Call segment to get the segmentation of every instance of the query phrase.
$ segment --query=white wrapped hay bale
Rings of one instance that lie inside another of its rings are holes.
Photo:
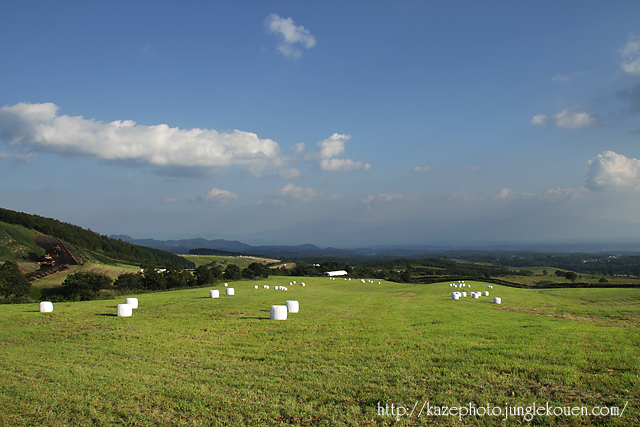
[[[501,298],[499,297],[494,297],[493,303],[496,304],[501,304]]]
[[[472,292],[472,297],[473,299],[477,299],[479,298],[479,294],[475,292]]]
[[[489,291],[484,291],[483,295],[484,293],[484,296],[489,296]]]
[[[301,286],[305,287],[303,286],[306,286],[304,282],[303,283],[302,281]]]
[[[458,292],[452,292],[452,299],[455,300],[459,300],[460,296]]]
[[[227,287],[228,287],[228,283],[224,283],[224,286]]]
[[[125,303],[131,305],[133,309],[137,309],[138,307],[138,299],[136,298],[126,298]]]
[[[467,297],[467,292],[462,292],[461,295],[463,297]]]
[[[117,316],[120,317],[128,317],[132,316],[133,309],[131,305],[127,304],[118,304],[117,307]]]
[[[271,305],[270,315],[270,319],[273,320],[287,320],[287,307],[284,305],[273,305],[272,307]]]
[[[298,313],[299,311],[299,302],[296,300],[287,300],[285,303],[286,308],[289,313]]]
[[[217,290],[210,290],[210,298],[219,298],[219,291]]]
[[[39,305],[39,312],[53,312],[53,306],[52,302],[48,301],[42,301]]]
[[[231,296],[235,295],[235,291],[234,288],[227,288],[226,291],[226,295]]]
[[[259,288],[258,285],[254,285],[254,289],[258,289]]]

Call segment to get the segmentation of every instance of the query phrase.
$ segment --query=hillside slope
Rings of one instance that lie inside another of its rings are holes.
[[[193,263],[181,257],[166,251],[136,245],[101,235],[91,230],[86,229],[54,219],[0,208],[0,258],[5,259],[18,260],[27,258],[30,251],[40,255],[44,252],[35,242],[36,236],[43,235],[57,238],[72,246],[77,255],[86,259],[97,259],[107,263],[119,261],[137,265],[149,260],[160,266],[171,264],[184,268],[194,268]]]

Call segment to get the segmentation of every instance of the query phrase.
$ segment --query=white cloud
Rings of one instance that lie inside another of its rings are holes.
[[[566,109],[560,113],[556,114],[553,119],[557,127],[572,128],[588,127],[596,123],[596,118],[588,113],[584,112],[571,112]]]
[[[1,151],[0,154],[0,158],[9,158],[9,155],[4,152],[5,151]]]
[[[545,125],[547,122],[548,117],[544,114],[540,114],[535,116],[530,120],[530,123],[538,125]]]
[[[370,166],[369,164],[364,164],[361,162],[355,162],[349,159],[340,159],[334,158],[332,159],[322,159],[320,163],[320,169],[327,171],[344,171],[360,169],[369,170]]]
[[[415,167],[414,170],[416,172],[427,172],[431,171],[432,168],[429,166],[426,166],[422,167]]]
[[[215,188],[210,189],[205,195],[198,196],[194,201],[200,201],[204,202],[211,201],[221,204],[237,199],[238,195],[229,191]]]
[[[149,165],[165,171],[183,168],[202,168],[207,169],[234,166],[239,166],[256,175],[275,170],[285,162],[279,155],[280,148],[277,143],[269,139],[259,139],[256,134],[237,130],[227,133],[195,128],[188,130],[172,128],[165,124],[150,126],[139,125],[130,120],[120,120],[109,123],[57,114],[58,107],[54,103],[33,104],[21,103],[0,108],[0,132],[8,145],[26,147],[35,151],[49,151],[64,154],[85,154],[103,160],[133,162],[144,165]]]
[[[606,151],[589,161],[589,168],[586,185],[590,190],[618,190],[631,189],[636,190],[640,189],[640,160],[634,158],[630,158],[612,151]]]
[[[569,128],[573,129],[577,128],[586,127],[593,125],[597,122],[597,118],[586,112],[569,111],[571,110],[567,109],[550,118],[544,114],[540,114],[533,117],[529,122],[536,125],[545,125],[550,121],[554,123],[556,127]]]
[[[292,179],[301,176],[301,172],[297,169],[295,168],[292,168],[288,169],[282,169],[278,171],[278,176],[285,179]]]
[[[621,56],[626,59],[620,64],[622,68],[626,73],[634,75],[640,75],[640,38],[635,36],[630,36],[628,43],[624,47],[620,49]]]
[[[588,194],[590,190],[584,187],[580,187],[578,188],[564,188],[551,189],[540,195],[543,199],[548,200],[554,201],[572,199],[577,199],[582,197]]]
[[[492,197],[492,200],[503,200],[508,198],[513,195],[514,191],[507,188],[503,188],[500,192]]]
[[[309,201],[314,198],[318,195],[312,188],[305,188],[288,183],[281,189],[276,192],[275,196],[282,198],[289,199],[293,199],[303,201]]]
[[[168,197],[163,200],[164,203],[174,203],[178,201],[178,200],[179,199],[175,198]]]
[[[343,152],[345,144],[351,139],[351,135],[349,135],[334,133],[331,137],[317,143],[317,147],[319,148],[319,154],[321,158],[325,159],[337,156]]]
[[[276,14],[271,14],[266,19],[267,30],[271,33],[277,34],[282,40],[278,45],[278,50],[286,57],[297,58],[301,56],[301,50],[296,46],[302,46],[309,49],[316,45],[316,39],[309,31],[302,26],[297,26],[291,17],[285,19]]]

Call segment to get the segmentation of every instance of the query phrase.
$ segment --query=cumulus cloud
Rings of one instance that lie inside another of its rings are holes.
[[[548,120],[547,116],[544,114],[540,114],[535,116],[530,120],[530,123],[538,125],[546,125],[546,124]]]
[[[553,117],[556,127],[573,128],[587,127],[592,125],[596,123],[596,118],[588,113],[584,112],[570,112],[569,110],[565,110],[557,114]]]
[[[591,126],[597,123],[597,118],[594,116],[586,112],[573,111],[565,108],[565,110],[557,114],[550,118],[544,114],[540,114],[533,117],[529,122],[536,125],[545,125],[549,122],[554,123],[556,127],[568,128],[572,129]]]
[[[620,53],[624,60],[621,64],[621,68],[627,73],[633,75],[640,75],[640,37],[634,36],[630,36],[628,43],[624,47],[620,49]]]
[[[163,200],[164,203],[174,203],[178,201],[178,200],[179,199],[175,198],[168,197]]]
[[[333,159],[322,159],[320,163],[320,169],[327,171],[346,171],[360,169],[369,170],[371,165],[357,161],[353,161],[349,159],[339,159],[335,158]]]
[[[589,161],[589,168],[586,185],[590,189],[595,191],[610,190],[636,190],[640,189],[640,160],[634,158],[630,158],[612,151],[606,151]]]
[[[492,197],[492,200],[503,200],[508,198],[513,195],[514,191],[507,188],[503,188],[500,192]]]
[[[335,133],[329,138],[324,140],[317,143],[317,147],[319,148],[319,154],[321,158],[325,159],[329,158],[334,157],[342,153],[345,149],[345,144],[351,139],[351,135],[339,134]]]
[[[198,196],[194,201],[205,202],[215,202],[221,204],[237,199],[238,195],[229,191],[213,188],[206,193],[206,194]]]
[[[282,40],[276,48],[286,57],[295,58],[301,57],[302,53],[298,46],[310,49],[316,45],[316,39],[307,29],[302,26],[297,26],[291,18],[282,18],[276,14],[272,14],[267,17],[265,22],[267,27],[267,31],[276,35]]]
[[[317,197],[319,195],[311,188],[304,188],[300,186],[296,186],[291,183],[287,183],[283,188],[276,191],[273,195],[275,198],[274,200],[290,199],[302,201],[309,201]]]
[[[129,162],[152,166],[165,171],[175,168],[201,168],[205,169],[240,166],[257,176],[282,166],[284,159],[278,155],[280,150],[277,143],[269,139],[260,139],[256,134],[237,130],[227,133],[195,128],[188,130],[172,128],[165,124],[149,126],[140,125],[130,120],[120,120],[109,123],[57,114],[58,107],[52,103],[35,104],[22,103],[0,108],[0,133],[7,144],[35,151],[47,151],[71,155],[84,154],[101,160]]]
[[[328,138],[320,142],[316,143],[315,151],[310,153],[306,152],[306,147],[304,143],[299,143],[292,147],[294,160],[312,161],[314,162],[320,160],[319,164],[319,168],[324,171],[344,171],[360,169],[368,170],[371,165],[348,159],[340,159],[335,157],[345,152],[345,144],[351,139],[351,135],[335,133]]]

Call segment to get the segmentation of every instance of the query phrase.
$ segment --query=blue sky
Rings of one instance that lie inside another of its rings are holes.
[[[264,244],[313,244],[330,246],[569,242],[588,241],[636,242],[640,236],[640,7],[639,1],[444,2],[417,1],[229,2],[41,2],[25,1],[6,4],[0,17],[0,181],[1,207],[57,218],[105,234],[128,234],[137,238],[224,238]]]

